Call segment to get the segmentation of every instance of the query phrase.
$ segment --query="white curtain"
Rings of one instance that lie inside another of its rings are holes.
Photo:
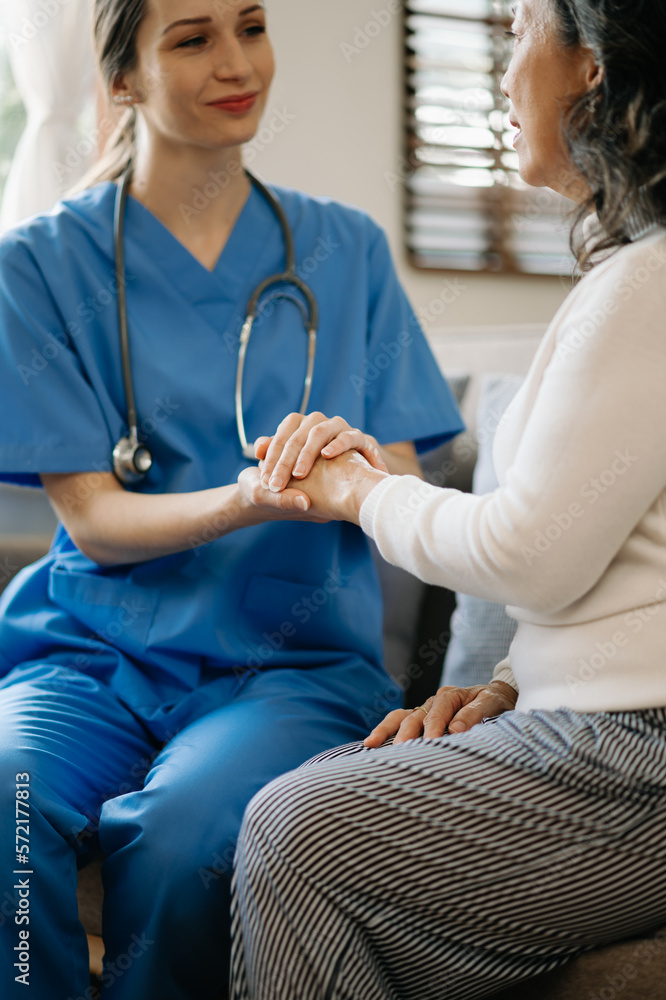
[[[13,74],[27,112],[27,124],[16,151],[7,180],[0,215],[0,232],[5,230],[31,214],[47,210],[79,179],[94,160],[96,148],[94,130],[90,128],[88,136],[77,134],[77,123],[83,109],[95,92],[95,70],[91,29],[92,0],[9,0],[1,5],[6,39]]]

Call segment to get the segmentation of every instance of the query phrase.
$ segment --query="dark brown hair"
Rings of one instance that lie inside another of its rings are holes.
[[[638,215],[644,219],[666,224],[666,10],[665,0],[550,0],[557,19],[561,42],[567,47],[588,46],[604,72],[601,84],[574,105],[567,123],[567,141],[575,167],[584,177],[590,189],[589,198],[576,214],[572,247],[582,269],[590,269],[592,256],[599,251],[615,249],[631,240],[632,222]],[[603,233],[593,247],[585,248],[577,236],[580,224],[590,210],[597,212]]]

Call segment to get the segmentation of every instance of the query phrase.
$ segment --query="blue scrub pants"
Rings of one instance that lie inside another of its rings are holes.
[[[77,858],[98,842],[104,854],[104,1000],[210,1000],[226,984],[229,942],[229,889],[236,839],[247,801],[270,780],[330,746],[360,738],[369,730],[361,714],[388,678],[364,663],[348,663],[306,670],[280,669],[256,674],[241,685],[234,677],[221,677],[194,692],[188,713],[180,713],[182,726],[163,748],[109,687],[74,670],[54,664],[23,664],[0,680],[0,995],[7,1000],[77,1000],[90,997],[87,942],[76,908]],[[25,802],[29,803],[27,839],[16,841],[19,825],[25,838]],[[28,864],[19,861],[17,851],[28,842]],[[19,980],[26,964],[29,978]]]

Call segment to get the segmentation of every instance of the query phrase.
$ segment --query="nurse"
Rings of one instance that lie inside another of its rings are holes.
[[[101,71],[113,100],[128,110],[98,181],[0,240],[0,476],[6,481],[45,488],[60,520],[51,552],[12,581],[0,604],[0,819],[2,916],[0,959],[3,998],[23,996],[26,981],[35,1000],[89,996],[87,944],[76,910],[76,870],[99,846],[104,854],[105,996],[124,1000],[213,998],[225,981],[229,880],[237,833],[246,803],[267,782],[329,746],[360,738],[395,704],[381,662],[381,612],[377,581],[363,534],[355,525],[303,523],[297,488],[280,493],[278,481],[248,492],[236,480],[247,467],[237,431],[234,397],[240,329],[254,288],[285,267],[285,238],[273,208],[242,171],[241,148],[256,133],[274,71],[263,6],[233,0],[97,0],[94,19]],[[243,384],[243,415],[249,441],[301,426],[314,447],[355,448],[392,473],[416,470],[416,452],[461,431],[460,417],[393,271],[385,237],[364,213],[284,188],[276,191],[294,234],[297,270],[316,296],[321,317],[308,417],[298,416],[308,359],[298,292],[271,302],[253,331]],[[119,342],[114,246],[116,183],[131,164],[133,170],[124,218],[124,247],[131,368],[140,435],[154,462],[141,482],[121,485],[112,468],[113,447],[129,430]],[[25,908],[19,879],[29,887],[29,924],[15,924],[15,912]],[[14,801],[22,802],[23,831],[15,849]]]

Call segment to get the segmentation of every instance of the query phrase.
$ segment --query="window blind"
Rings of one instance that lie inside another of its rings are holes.
[[[515,131],[508,122],[508,105],[499,87],[511,54],[511,41],[505,35],[511,23],[511,0],[408,0],[405,7],[407,107],[407,159],[406,182],[407,244],[412,262],[420,268],[571,275],[573,266],[566,217],[573,203],[545,188],[531,189],[518,176],[518,158],[511,144]]]

